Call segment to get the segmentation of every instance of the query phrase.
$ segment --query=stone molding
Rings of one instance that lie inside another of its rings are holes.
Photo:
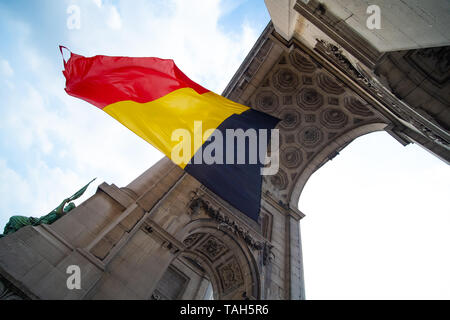
[[[186,248],[184,244],[178,240],[155,222],[148,217],[143,224],[141,228],[144,232],[160,240],[162,246],[169,250],[173,255],[177,254],[182,251]]]

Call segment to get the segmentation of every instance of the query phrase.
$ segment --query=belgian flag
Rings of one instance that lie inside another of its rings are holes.
[[[84,100],[104,111],[173,160],[173,150],[180,147],[180,141],[172,138],[176,130],[183,129],[194,137],[190,142],[190,153],[183,150],[184,158],[174,162],[219,196],[251,218],[257,221],[260,209],[262,177],[260,171],[264,164],[259,160],[255,163],[238,163],[239,152],[249,153],[249,141],[247,141],[245,150],[227,150],[226,139],[215,142],[223,145],[223,154],[214,156],[224,160],[207,164],[203,162],[193,161],[214,141],[213,136],[220,131],[225,138],[227,129],[241,129],[245,131],[249,129],[266,129],[270,133],[279,120],[273,117],[227,99],[208,90],[188,78],[175,64],[173,60],[148,57],[113,57],[100,55],[92,57],[85,57],[72,52],[69,60],[64,62],[64,75],[66,79],[66,92],[70,95]],[[258,135],[258,152],[265,152],[267,145],[260,145],[260,136]],[[233,152],[232,161],[227,161],[227,152]]]

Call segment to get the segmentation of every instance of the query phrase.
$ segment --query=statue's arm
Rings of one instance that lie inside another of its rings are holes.
[[[59,206],[52,211],[56,212],[58,214],[62,214],[63,212],[64,207],[66,204],[66,203],[70,201],[70,198],[65,198],[67,199],[63,200]]]

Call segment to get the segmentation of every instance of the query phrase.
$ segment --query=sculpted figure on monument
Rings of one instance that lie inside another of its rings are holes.
[[[82,196],[89,186],[95,179],[93,179],[86,185],[70,197],[63,200],[60,205],[53,210],[49,213],[39,218],[22,216],[12,216],[8,222],[5,226],[3,234],[0,234],[0,238],[13,233],[17,231],[23,227],[28,225],[37,226],[43,224],[51,224],[70,211],[76,207],[74,203],[72,202]]]

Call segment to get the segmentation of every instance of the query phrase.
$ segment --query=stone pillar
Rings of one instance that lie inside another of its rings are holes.
[[[289,256],[290,264],[290,300],[305,300],[305,291],[304,282],[302,250],[301,242],[300,225],[300,220],[293,216],[288,217],[290,228],[290,258]]]

